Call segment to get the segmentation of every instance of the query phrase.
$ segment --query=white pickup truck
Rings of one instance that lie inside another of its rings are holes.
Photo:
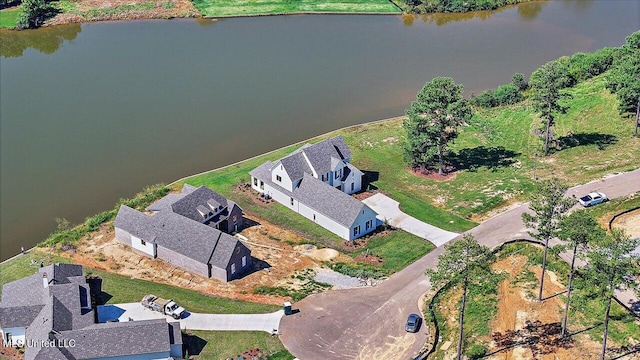
[[[160,312],[165,315],[171,316],[175,319],[181,319],[185,312],[185,309],[170,299],[166,299],[160,298],[152,294],[149,294],[144,297],[141,302],[143,306],[152,310]]]

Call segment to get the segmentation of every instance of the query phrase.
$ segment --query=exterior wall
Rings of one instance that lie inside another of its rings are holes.
[[[2,337],[2,341],[0,342],[0,346],[23,346],[25,343],[25,336],[26,328],[22,327],[18,328],[12,328],[0,329],[0,333]],[[6,333],[11,333],[11,343],[7,343]]]
[[[175,358],[180,359],[183,357],[183,348],[182,344],[172,344],[170,347],[170,353],[171,357]]]
[[[252,176],[251,179],[251,187],[255,190],[261,193],[263,193],[264,191],[264,185],[262,189],[260,186],[261,180],[256,178]],[[257,185],[256,183],[257,181]]]
[[[349,230],[349,235],[348,239],[353,240],[363,236],[364,235],[373,231],[377,228],[378,224],[375,212],[367,207],[363,207],[364,214],[361,212],[354,223]],[[355,237],[353,233],[353,229],[358,226],[360,226],[360,234]],[[370,220],[372,221],[372,228],[366,231],[366,222]]]
[[[288,195],[283,193],[279,190],[270,186],[267,184],[265,184],[265,193],[272,197],[272,198],[278,202],[294,211],[298,212],[297,207],[298,201],[294,199],[294,203],[295,204],[291,205],[291,197]]]
[[[215,278],[219,280],[224,282],[228,282],[228,274],[226,270],[227,269],[223,269],[216,267],[210,266],[211,272],[211,276],[209,277]]]
[[[290,191],[293,191],[293,187],[292,180],[284,169],[282,165],[279,165],[272,170],[271,177],[272,177],[271,181],[275,184],[277,184]],[[276,176],[281,176],[282,180],[281,181],[277,181]]]
[[[143,246],[142,240],[132,235],[131,236],[131,247],[155,258],[156,256],[156,245],[147,241]]]
[[[328,230],[345,239],[349,239],[349,228],[337,223],[331,219],[304,204],[300,203],[299,206],[299,213],[308,219],[314,222]],[[315,220],[313,219],[315,214]]]
[[[122,242],[130,246],[131,246],[131,234],[124,230],[116,227],[115,230],[115,237]]]
[[[361,190],[362,184],[362,173],[359,171],[351,171],[351,172],[347,178],[344,182],[343,191],[348,194],[352,194],[357,192]],[[352,192],[351,189],[351,184],[355,185],[354,186],[354,190]]]
[[[238,232],[242,230],[244,225],[244,220],[242,215],[242,211],[239,206],[234,206],[231,210],[229,214],[228,223],[227,229],[219,229],[228,233],[232,233],[236,232],[235,227],[236,224],[237,226],[237,230]],[[235,216],[237,220],[235,225],[233,221],[234,217]]]
[[[227,281],[230,281],[240,276],[250,269],[251,269],[252,265],[251,251],[243,244],[239,241],[230,260],[226,270],[227,276]],[[246,264],[243,268],[242,263],[242,257],[246,257]],[[236,265],[235,266],[235,274],[231,270],[232,264]]]
[[[188,271],[192,272],[197,273],[206,277],[210,277],[209,274],[209,268],[208,264],[203,264],[183,255],[159,245],[157,247],[157,257],[166,261],[174,265],[182,268]],[[225,277],[220,280],[225,280]]]

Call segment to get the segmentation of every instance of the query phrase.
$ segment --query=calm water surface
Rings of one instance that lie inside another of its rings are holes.
[[[640,28],[640,3],[635,1],[613,1],[566,0],[521,5],[495,12],[417,17],[385,16],[298,16],[231,19],[217,22],[188,20],[119,22],[64,26],[25,32],[1,32],[0,153],[0,258],[4,259],[40,241],[55,228],[55,217],[64,217],[74,222],[111,207],[120,197],[131,196],[147,184],[172,181],[183,176],[221,166],[343,126],[401,115],[422,85],[436,76],[451,76],[466,86],[466,95],[509,82],[514,71],[528,74],[540,65],[559,56],[623,44],[625,36]]]

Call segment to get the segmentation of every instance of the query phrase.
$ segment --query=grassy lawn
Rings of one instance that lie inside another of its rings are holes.
[[[640,207],[640,193],[635,193],[628,196],[614,199],[609,201],[609,202],[585,209],[585,211],[589,212],[593,217],[602,221],[606,221],[608,226],[608,221],[615,215],[629,209]]]
[[[208,313],[265,313],[279,310],[278,306],[246,302],[210,296],[194,291],[122,276],[93,269],[85,268],[85,272],[100,276],[103,280],[103,292],[109,295],[102,299],[110,304],[140,301],[144,295],[151,293],[162,297],[174,299],[189,311]],[[31,266],[32,259],[39,263],[43,259],[45,266],[54,262],[69,262],[64,258],[35,251],[6,262],[0,265],[0,286],[4,284],[36,273],[39,266]]]
[[[224,16],[245,15],[268,14],[281,14],[301,12],[343,12],[347,13],[351,12],[356,13],[370,12],[375,13],[381,12],[388,13],[402,13],[393,3],[388,0],[305,0],[298,1],[282,0],[240,0],[236,1],[224,0],[192,0],[193,4],[205,16]]]
[[[235,359],[235,357],[245,351],[256,348],[260,349],[267,355],[269,360],[292,360],[294,358],[283,346],[278,337],[274,337],[264,332],[238,332],[230,331],[226,332],[194,331],[189,331],[188,335],[183,336],[187,353],[187,358],[200,359],[225,359],[230,358]]]
[[[17,7],[12,7],[14,8],[9,8],[0,10],[0,28],[5,28],[12,29],[16,27],[17,20],[21,13],[21,8]]]
[[[381,236],[373,238],[364,248],[357,251],[356,254],[361,254],[368,250],[370,254],[376,255],[384,259],[384,262],[380,268],[384,273],[391,274],[405,267],[431,251],[436,247],[432,244],[404,231],[395,231],[387,236]]]

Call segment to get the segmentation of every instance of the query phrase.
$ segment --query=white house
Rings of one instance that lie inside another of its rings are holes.
[[[342,136],[337,136],[312,145],[307,144],[289,155],[275,162],[267,162],[250,172],[252,188],[261,193],[268,196],[346,240],[353,240],[373,231],[377,226],[376,213],[365,204],[349,195],[361,190],[363,173],[350,163],[351,153]]]

